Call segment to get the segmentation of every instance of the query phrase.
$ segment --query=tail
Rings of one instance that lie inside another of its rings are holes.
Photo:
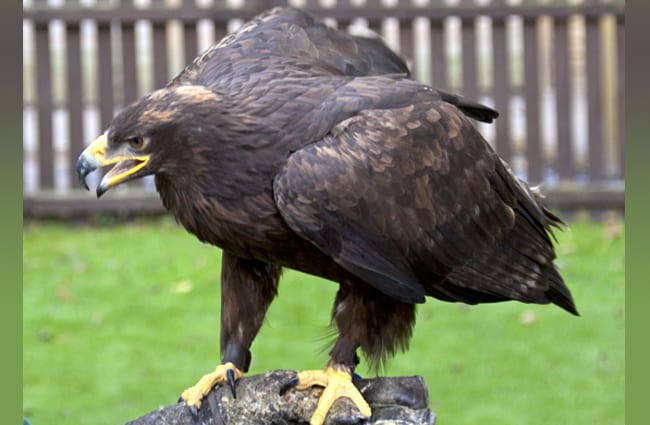
[[[568,288],[565,284],[562,278],[553,266],[551,274],[549,277],[549,288],[545,293],[545,294],[549,301],[576,316],[580,316],[575,305],[573,298]]]
[[[487,246],[476,252],[471,262],[455,268],[446,276],[445,285],[433,288],[427,288],[429,294],[442,299],[476,303],[516,300],[527,303],[546,304],[553,303],[572,314],[579,315],[570,291],[553,262],[555,255],[552,239],[552,227],[562,226],[562,220],[543,206],[541,193],[535,188],[531,189],[526,183],[517,179],[508,172],[505,165],[496,169],[503,179],[493,178],[492,183],[498,193],[512,204],[515,215],[514,225],[500,237],[495,245]]]
[[[579,316],[577,309],[570,291],[554,265],[552,265],[548,270],[549,289],[544,293],[549,301],[557,305],[572,314]],[[560,218],[543,205],[544,196],[538,186],[529,187],[525,182],[520,180],[520,182],[532,197],[538,208],[542,211],[545,222],[544,226],[549,234],[555,239],[555,236],[552,231],[551,227],[562,228],[565,224]]]

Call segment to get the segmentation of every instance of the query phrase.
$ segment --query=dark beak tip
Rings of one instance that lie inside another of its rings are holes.
[[[87,190],[91,190],[86,182],[86,178],[88,174],[89,174],[93,171],[95,167],[91,167],[84,158],[80,157],[78,160],[75,168],[79,184]]]

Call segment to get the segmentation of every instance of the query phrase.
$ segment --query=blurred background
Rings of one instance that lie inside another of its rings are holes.
[[[176,400],[179,393],[218,361],[219,250],[201,244],[177,226],[164,210],[150,178],[120,186],[99,200],[78,185],[73,166],[84,147],[103,131],[115,113],[140,96],[167,83],[198,54],[261,11],[283,3],[312,11],[340,29],[373,29],[407,60],[417,80],[493,106],[501,113],[495,124],[476,123],[485,137],[518,176],[542,187],[550,206],[568,220],[568,231],[558,233],[558,262],[584,317],[575,320],[552,308],[517,304],[472,307],[431,301],[421,307],[411,351],[387,365],[386,374],[423,374],[430,388],[433,409],[448,423],[539,423],[608,424],[624,422],[624,382],[625,2],[621,0],[253,0],[23,0],[24,375],[24,412],[33,425],[63,423],[121,423]],[[277,301],[255,346],[252,374],[279,368],[316,368],[326,363],[323,340],[336,286],[299,273],[287,272]],[[92,174],[87,181],[92,187],[100,177]]]
[[[119,188],[122,198],[113,197],[97,202],[80,193],[73,166],[83,147],[101,133],[117,110],[144,94],[162,86],[184,68],[197,54],[259,12],[275,4],[289,4],[311,10],[339,28],[368,27],[381,34],[393,49],[403,54],[418,80],[494,106],[502,114],[495,124],[480,126],[483,133],[518,175],[535,185],[542,182],[552,204],[569,208],[623,207],[624,183],[624,66],[625,22],[623,1],[579,0],[418,0],[398,2],[394,0],[247,1],[113,0],[46,1],[24,0],[24,173],[25,215],[65,215],[86,214],[89,209],[125,208],[130,211],[161,209],[150,179]]]

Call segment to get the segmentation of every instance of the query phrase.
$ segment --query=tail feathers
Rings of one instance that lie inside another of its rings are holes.
[[[550,302],[557,305],[572,314],[579,316],[579,315],[572,296],[568,288],[555,268],[552,269],[552,274],[549,280],[549,289],[544,293]]]
[[[565,284],[556,267],[549,258],[540,257],[536,258],[528,244],[522,246],[502,244],[494,249],[484,250],[475,256],[474,260],[452,270],[442,282],[438,281],[425,287],[426,294],[445,301],[459,301],[471,304],[516,300],[526,303],[545,304],[552,303],[572,314],[579,315],[570,291]]]

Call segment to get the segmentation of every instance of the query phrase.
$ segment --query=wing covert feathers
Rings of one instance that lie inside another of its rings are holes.
[[[540,205],[536,196],[526,185],[516,179],[464,115],[448,102],[433,100],[394,109],[366,110],[335,127],[326,137],[292,154],[273,185],[276,203],[284,219],[295,232],[309,240],[343,267],[380,291],[403,302],[422,302],[424,293],[444,300],[471,303],[501,301],[511,299],[534,303],[553,302],[575,314],[576,310],[571,297],[553,263],[555,256],[549,234],[551,225],[558,225],[558,219]]]

